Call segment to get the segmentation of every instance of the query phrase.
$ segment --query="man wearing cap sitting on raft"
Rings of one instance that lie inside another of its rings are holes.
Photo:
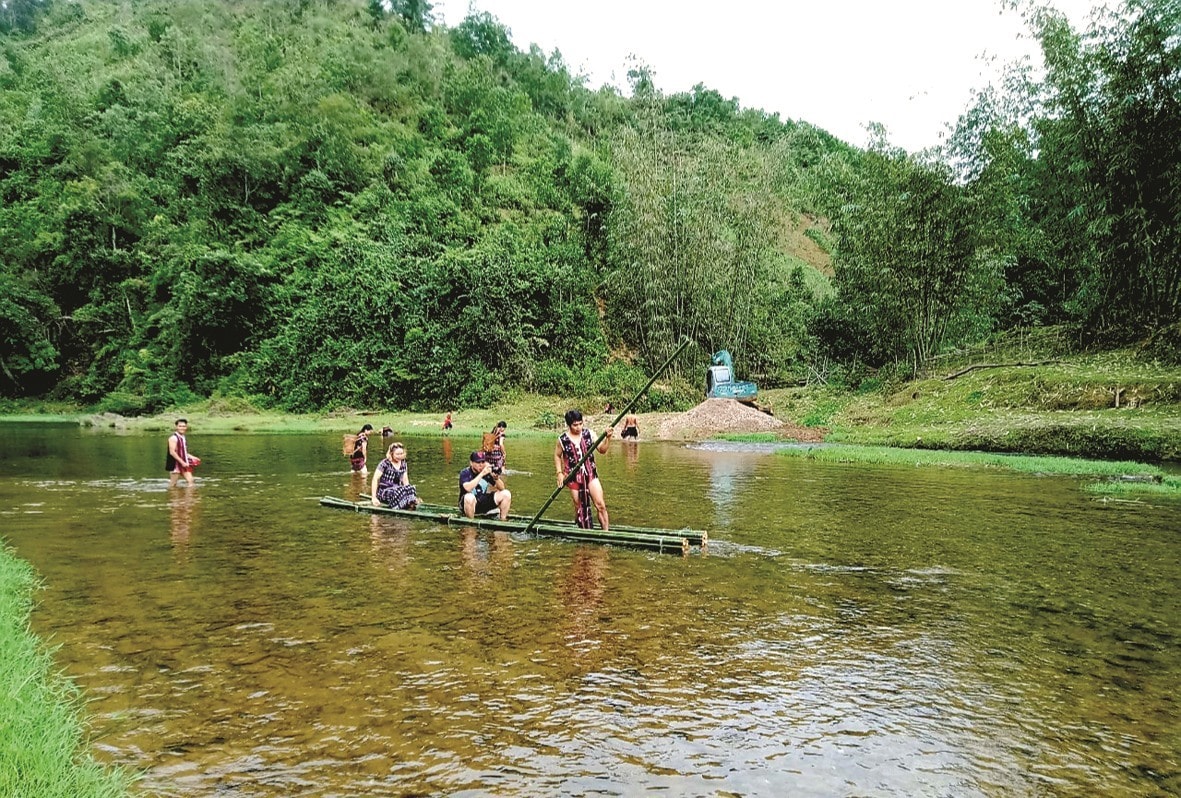
[[[498,508],[500,520],[506,520],[509,513],[511,502],[511,492],[505,488],[502,476],[494,472],[485,452],[481,451],[473,451],[470,457],[469,466],[459,473],[459,508],[467,518],[474,518],[477,513],[482,514]]]

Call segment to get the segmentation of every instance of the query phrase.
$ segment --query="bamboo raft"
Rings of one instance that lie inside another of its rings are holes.
[[[706,547],[709,535],[703,530],[674,530],[629,526],[612,525],[609,532],[593,529],[580,529],[573,522],[547,519],[534,524],[530,530],[534,535],[584,542],[624,546],[668,553],[688,554],[691,546]],[[451,526],[473,526],[477,528],[511,532],[521,532],[528,528],[532,518],[513,514],[503,521],[496,516],[481,516],[471,519],[464,516],[455,508],[421,503],[416,510],[404,510],[372,505],[369,501],[354,502],[326,496],[318,501],[322,506],[359,512],[431,521]]]

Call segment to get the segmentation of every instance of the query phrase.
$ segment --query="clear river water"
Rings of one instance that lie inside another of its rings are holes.
[[[613,522],[710,531],[710,546],[685,557],[351,513],[318,506],[321,495],[354,498],[368,488],[340,455],[340,434],[189,434],[190,450],[202,458],[195,489],[167,488],[163,434],[127,434],[57,425],[0,424],[0,537],[45,578],[32,621],[83,693],[95,757],[143,773],[137,789],[156,796],[523,796],[570,795],[760,796],[1148,796],[1181,794],[1181,505],[1099,500],[1073,479],[981,470],[823,464],[737,444],[614,443],[599,465]],[[459,471],[477,440],[406,437],[412,478],[426,502],[455,503]],[[552,440],[509,438],[508,465],[515,512],[534,513],[553,491]],[[546,516],[571,517],[569,500],[561,495]]]

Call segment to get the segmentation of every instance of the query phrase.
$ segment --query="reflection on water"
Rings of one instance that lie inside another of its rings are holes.
[[[681,557],[566,543],[319,508],[321,494],[355,499],[368,488],[339,457],[339,436],[192,436],[206,460],[196,488],[170,491],[158,475],[159,441],[145,436],[87,436],[71,443],[72,458],[20,456],[43,431],[0,424],[0,517],[6,541],[47,579],[34,622],[84,689],[98,756],[143,772],[145,790],[161,796],[674,794],[679,795],[1160,795],[1181,793],[1179,508],[1094,503],[1070,480],[970,471],[840,466],[782,458],[760,448],[688,447],[653,442],[615,447],[597,458],[614,521],[711,530],[710,556]],[[407,439],[413,477],[424,500],[452,505],[459,463],[448,461],[451,439]],[[526,513],[549,498],[552,442],[517,439],[512,450],[514,507]],[[568,502],[556,502],[550,517],[569,515]]]
[[[369,520],[369,529],[374,561],[385,567],[391,575],[399,575],[405,572],[409,563],[410,545],[413,523],[404,519],[370,515]]]
[[[200,499],[200,492],[193,488],[181,487],[170,488],[171,497],[169,502],[170,508],[170,539],[178,556],[183,556],[187,551],[190,540],[195,512]]]
[[[734,505],[741,499],[746,479],[757,472],[759,462],[763,459],[748,452],[738,452],[729,451],[713,453],[709,463],[709,479],[707,496],[714,504],[717,522],[726,526],[731,522]]]
[[[467,583],[469,587],[476,584],[489,585],[507,568],[512,567],[514,548],[508,533],[501,531],[478,533],[475,527],[463,527],[460,531],[462,562],[468,574],[476,579]]]
[[[566,614],[563,635],[576,661],[601,646],[603,633],[598,621],[602,609],[609,552],[606,547],[577,547],[572,556],[572,562],[559,582],[559,597]]]
[[[626,465],[626,473],[629,475],[634,475],[639,464],[640,450],[640,446],[639,442],[632,439],[620,442],[620,448],[623,453]]]

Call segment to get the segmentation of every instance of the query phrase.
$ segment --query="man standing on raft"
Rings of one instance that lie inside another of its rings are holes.
[[[591,447],[595,439],[594,433],[584,427],[583,416],[579,410],[573,409],[564,414],[568,430],[559,436],[554,451],[554,463],[559,486],[565,484],[570,489],[575,511],[575,519],[578,527],[587,529],[594,528],[589,507],[593,501],[601,529],[605,532],[609,531],[608,512]],[[607,453],[614,430],[610,426],[597,449],[598,453]],[[567,476],[577,465],[587,452],[590,452],[574,477],[565,482]]]

